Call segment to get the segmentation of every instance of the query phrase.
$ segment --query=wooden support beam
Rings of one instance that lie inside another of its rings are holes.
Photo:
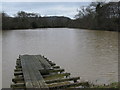
[[[56,69],[61,67],[59,66],[53,66],[52,68]]]
[[[19,60],[17,60],[16,63],[21,63],[21,61]]]
[[[46,60],[50,63],[52,63],[52,61],[48,60]]]
[[[21,63],[21,61],[16,61],[16,63]]]
[[[25,83],[14,83],[16,84],[12,84],[11,87],[12,88],[21,88],[19,87],[24,88],[25,88]]]
[[[19,57],[17,60],[17,61],[21,61]]]
[[[17,75],[17,76],[14,77],[16,78],[23,78],[25,76],[21,75]]]
[[[14,72],[15,77],[17,75],[23,75],[23,72],[19,71],[21,72]]]
[[[47,60],[45,61],[49,61],[49,59],[47,57],[43,56],[41,56],[45,59]]]
[[[22,82],[24,82],[24,78],[22,77],[18,77],[20,78],[14,78],[11,80],[15,83]]]
[[[59,73],[66,71],[63,69],[52,69],[54,70],[49,70],[49,73],[57,72],[61,72]]]
[[[16,62],[21,62],[21,60],[19,59],[17,59]]]
[[[66,76],[66,77],[70,76],[70,73],[62,73],[60,74],[55,74],[47,75],[43,75],[43,78],[52,77],[57,77]]]
[[[21,60],[17,60],[16,63],[17,65],[17,63],[21,63]]]
[[[76,80],[80,79],[80,77],[74,77],[70,78],[65,78],[61,79],[49,80],[45,81],[47,84],[60,82],[69,81],[75,81],[73,80],[78,81]]]
[[[49,61],[49,59],[45,57],[43,57],[47,60],[45,61]]]
[[[17,68],[19,69],[14,69],[14,72],[21,71],[22,71],[22,68]]]
[[[21,63],[16,63],[17,66],[21,66]]]
[[[51,69],[47,70],[39,70],[42,75],[47,75],[51,73],[60,72],[60,73],[65,71],[63,70],[65,69]]]
[[[52,86],[48,87],[51,89],[63,89],[71,87],[84,86],[86,86],[87,88],[88,84],[87,82],[83,82],[79,83],[81,82],[75,82],[77,83],[63,84],[65,85]]]
[[[17,68],[15,69],[22,68],[22,66],[17,66],[19,65],[15,66]]]
[[[48,63],[52,66],[55,66],[56,64],[52,62],[50,62]]]

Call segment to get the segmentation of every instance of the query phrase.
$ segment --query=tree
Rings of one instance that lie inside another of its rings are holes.
[[[29,13],[22,11],[20,11],[18,12],[16,17],[23,17],[21,18],[30,17],[41,17],[40,14],[36,13]]]
[[[120,2],[111,2],[107,3],[103,2],[93,2],[87,7],[83,7],[78,10],[78,14],[75,16],[77,16],[76,18],[77,24],[78,22],[80,26],[78,27],[85,27],[93,29],[101,29],[106,30],[104,29],[109,30],[116,30],[116,27],[119,26],[118,21],[119,23],[120,9]]]

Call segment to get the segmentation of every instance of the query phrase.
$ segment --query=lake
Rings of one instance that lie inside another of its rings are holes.
[[[92,82],[96,84],[107,84],[113,82],[118,81],[118,32],[106,31],[98,31],[90,30],[78,29],[58,28],[49,28],[45,29],[37,29],[19,30],[15,30],[3,31],[2,34],[2,76],[3,74],[2,81],[2,87],[4,88],[8,88],[12,82],[16,60],[20,54],[40,54],[45,56],[49,59],[54,62],[58,65],[65,69],[65,71],[71,73],[73,77],[74,76],[79,76],[81,77],[81,81],[88,81]]]

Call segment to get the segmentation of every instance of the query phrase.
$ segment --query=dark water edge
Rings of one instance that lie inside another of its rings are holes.
[[[74,29],[78,29],[89,30],[102,31],[109,31],[120,32],[120,30],[111,30],[99,29],[94,29],[86,28],[82,28],[70,27],[44,27],[40,28],[25,28],[13,29],[15,28],[11,29],[1,29],[4,31],[9,30],[7,31],[12,30],[26,30],[30,29],[34,30],[37,29],[41,29],[54,28],[63,28]]]

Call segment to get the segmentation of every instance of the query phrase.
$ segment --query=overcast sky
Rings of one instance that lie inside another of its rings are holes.
[[[90,4],[90,2],[3,2],[2,5],[2,11],[6,12],[8,15],[12,16],[18,12],[18,11],[22,11],[31,12],[38,13],[42,16],[66,16],[72,18],[77,14],[77,9],[82,6],[86,6]]]

